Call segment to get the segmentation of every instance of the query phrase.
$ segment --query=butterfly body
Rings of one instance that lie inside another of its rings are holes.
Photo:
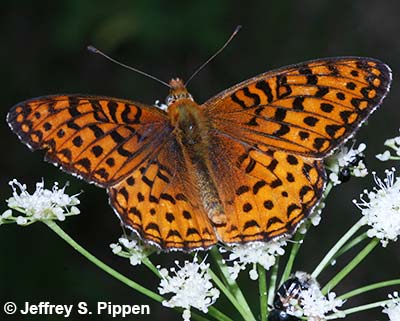
[[[219,241],[230,244],[254,241],[265,241],[292,233],[319,202],[327,179],[322,160],[350,138],[374,110],[378,107],[389,90],[391,75],[389,67],[376,59],[355,57],[339,57],[315,60],[274,70],[252,78],[224,91],[202,104],[197,104],[180,79],[171,79],[170,84],[171,90],[167,98],[167,112],[152,106],[128,100],[101,96],[67,95],[46,96],[23,101],[12,108],[7,117],[9,125],[22,141],[32,149],[46,149],[46,158],[63,169],[107,190],[111,206],[124,225],[136,232],[145,240],[166,250],[175,249],[188,250],[209,248]]]
[[[181,97],[172,101],[167,98],[170,103],[168,107],[168,115],[174,128],[173,132],[184,157],[186,166],[190,175],[192,189],[197,190],[201,203],[203,209],[211,221],[217,225],[225,224],[226,220],[223,206],[221,202],[212,172],[210,168],[210,158],[209,154],[210,144],[210,123],[201,106],[194,102],[190,95],[186,90],[182,81],[178,79],[173,79],[170,83],[172,87],[170,96]]]

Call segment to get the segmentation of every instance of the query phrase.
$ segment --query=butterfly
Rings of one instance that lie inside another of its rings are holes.
[[[57,95],[35,98],[16,104],[9,113],[7,119],[12,130],[31,150],[46,149],[45,158],[67,172],[107,189],[110,204],[124,225],[134,231],[144,240],[165,250],[177,249],[182,250],[206,249],[220,242],[232,244],[269,240],[292,234],[303,220],[308,217],[321,198],[327,180],[323,160],[351,137],[372,112],[381,104],[389,89],[391,81],[391,72],[388,66],[376,59],[357,57],[334,57],[304,62],[264,73],[231,87],[200,105],[196,103],[179,78],[169,81],[170,92],[166,99],[167,111],[145,104],[111,97],[76,95]]]

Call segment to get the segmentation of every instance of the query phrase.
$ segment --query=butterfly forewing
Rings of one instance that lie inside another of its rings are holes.
[[[218,130],[250,144],[257,144],[260,149],[274,148],[314,158],[323,158],[352,135],[368,116],[382,101],[389,89],[391,78],[390,69],[384,64],[374,59],[346,57],[317,60],[291,66],[257,76],[221,93],[204,104],[209,116]]]
[[[68,172],[76,174],[88,180],[102,186],[107,186],[122,179],[152,155],[162,142],[162,138],[172,130],[169,126],[167,117],[156,108],[136,103],[105,97],[72,95],[60,96],[41,97],[23,102],[13,107],[8,116],[8,121],[12,129],[32,150],[43,149],[47,150],[46,159],[59,165]]]

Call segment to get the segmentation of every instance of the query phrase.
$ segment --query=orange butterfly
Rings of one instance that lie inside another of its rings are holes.
[[[323,160],[348,139],[381,103],[390,88],[391,72],[388,66],[375,59],[354,57],[341,57],[315,60],[282,68],[259,75],[222,92],[200,106],[195,102],[180,79],[171,79],[166,112],[156,107],[127,100],[98,96],[58,95],[35,98],[15,105],[7,116],[8,124],[21,140],[33,150],[47,149],[46,159],[68,172],[107,189],[111,205],[123,223],[147,241],[164,249],[205,249],[220,241],[226,243],[240,243],[260,240],[265,241],[284,235],[290,235],[309,214],[320,199],[326,182]]]

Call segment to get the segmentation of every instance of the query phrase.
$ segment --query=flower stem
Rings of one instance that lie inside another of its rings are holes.
[[[333,259],[336,254],[346,243],[359,229],[362,225],[362,219],[361,219],[351,227],[339,240],[324,257],[319,264],[312,273],[312,277],[316,279],[319,275]]]
[[[275,294],[276,289],[277,277],[279,266],[279,257],[280,256],[276,257],[276,262],[272,268],[271,273],[269,285],[268,298],[268,305],[271,306],[273,305],[273,302]]]
[[[325,320],[331,320],[339,318],[341,318],[340,314],[345,314],[346,316],[350,314],[376,308],[382,308],[382,306],[391,302],[393,301],[389,299],[390,300],[386,300],[372,303],[363,305],[357,307],[351,308],[345,310],[341,310],[339,314],[335,313],[326,317],[325,316]]]
[[[293,242],[294,242],[292,246],[290,254],[283,273],[279,284],[281,284],[288,279],[292,271],[295,259],[302,243],[305,237],[305,234],[302,234],[298,231],[295,236]],[[310,222],[308,222],[304,224],[308,224]]]
[[[239,304],[235,297],[223,283],[214,272],[210,269],[208,269],[208,271],[212,279],[219,289],[223,292],[230,302],[234,305],[237,310],[242,316],[246,321],[255,321],[255,319],[251,312],[250,310],[250,312]]]
[[[396,285],[400,285],[400,279],[394,279],[396,280],[392,280],[380,282],[368,285],[354,290],[346,293],[338,297],[338,299],[340,299],[345,300],[357,295],[370,291],[381,288]]]
[[[208,310],[208,314],[209,314],[215,318],[216,320],[221,321],[235,321],[217,309],[211,306]],[[192,315],[194,315],[193,313],[192,311]]]
[[[260,307],[261,321],[266,321],[268,312],[267,307],[267,290],[266,277],[266,273],[265,269],[262,265],[258,264],[259,286],[260,303]]]
[[[90,261],[103,270],[115,278],[122,282],[128,286],[145,295],[159,302],[164,301],[163,297],[150,290],[131,280],[121,274],[109,266],[105,264],[90,253],[77,243],[52,220],[42,221],[59,236],[77,251]]]
[[[364,248],[363,250],[358,253],[359,254],[355,256],[353,260],[348,263],[340,272],[325,285],[321,291],[325,295],[330,291],[345,277],[368,255],[379,243],[381,241],[377,238],[373,238]]]
[[[335,260],[343,254],[369,237],[367,235],[364,231],[363,233],[353,239],[346,244],[337,252],[333,258],[333,260]]]
[[[72,247],[86,258],[101,269],[126,285],[139,292],[156,301],[161,303],[164,299],[163,297],[152,291],[129,279],[101,261],[94,256],[80,245],[74,240],[52,220],[43,220],[44,225],[45,224]],[[208,321],[208,319],[204,317],[193,311],[192,314],[193,318],[199,321]],[[224,319],[215,317],[219,320],[232,321],[232,320],[228,318]],[[175,309],[179,311],[182,311],[182,309]],[[212,309],[210,307],[209,311],[210,313]]]
[[[154,265],[148,257],[146,257],[142,259],[142,261],[146,266],[150,270],[159,278],[161,278],[160,272],[159,271]]]
[[[311,220],[308,220],[304,223],[306,232],[300,233],[300,231],[297,231],[294,238],[294,242],[295,242],[292,247],[291,250],[288,261],[286,265],[279,284],[281,284],[287,280],[292,272],[293,267],[295,259],[302,244],[311,225],[312,225]],[[322,196],[320,205],[325,200],[332,189],[334,185],[330,182],[329,182],[326,187]],[[319,205],[314,209],[314,211],[318,211]]]
[[[231,293],[233,294],[237,301],[247,312],[254,320],[254,317],[250,308],[240,288],[236,282],[237,281],[233,280],[228,271],[226,264],[224,264],[223,259],[221,255],[216,247],[213,247],[210,252],[213,258],[217,264],[220,270],[225,283],[228,287]]]

